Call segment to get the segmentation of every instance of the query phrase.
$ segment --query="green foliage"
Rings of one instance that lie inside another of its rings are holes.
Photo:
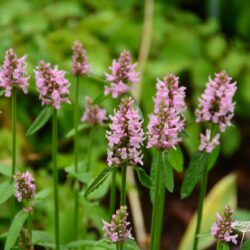
[[[192,192],[197,183],[203,175],[207,164],[208,164],[208,154],[200,151],[197,151],[192,157],[187,170],[185,176],[181,189],[181,198],[187,198]]]
[[[184,162],[183,155],[182,151],[179,145],[178,146],[177,144],[176,149],[171,148],[168,152],[168,160],[169,162],[177,172],[182,172],[183,170],[183,166]]]
[[[22,210],[17,213],[11,225],[7,236],[5,245],[4,250],[9,250],[13,247],[15,243],[26,220],[28,216],[28,214],[27,212]]]
[[[163,170],[163,174],[162,176],[164,179],[165,186],[169,192],[173,192],[174,188],[174,182],[173,167],[168,158],[169,157],[168,153],[164,153],[163,151],[162,156],[163,167],[162,165]]]
[[[250,240],[248,240],[244,242],[241,248],[241,250],[249,250],[250,248]]]
[[[146,173],[143,168],[139,167],[136,167],[135,169],[138,177],[141,184],[147,188],[151,188],[152,184],[152,182],[150,178]]]
[[[11,183],[8,181],[1,183],[0,186],[0,204],[2,204],[6,202],[14,193],[14,190],[13,183]]]
[[[28,136],[32,135],[44,126],[49,119],[51,117],[54,110],[53,107],[49,106],[45,106],[47,107],[44,107],[37,117],[31,125],[27,131],[26,135]]]

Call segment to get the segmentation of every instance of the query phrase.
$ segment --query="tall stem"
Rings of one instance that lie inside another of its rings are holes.
[[[30,211],[28,218],[28,229],[31,241],[32,243],[32,214]]]
[[[92,146],[93,134],[94,127],[91,126],[90,129],[89,137],[87,153],[87,166],[86,171],[88,172],[90,171],[91,161]]]
[[[60,245],[59,232],[59,214],[58,195],[58,178],[57,159],[57,150],[58,144],[57,139],[58,134],[57,133],[57,111],[58,110],[54,109],[52,119],[52,156],[53,168],[54,188],[54,206],[55,226],[55,249],[58,250],[59,250]]]
[[[126,176],[127,166],[125,165],[124,164],[121,168],[122,181],[121,186],[121,192],[120,201],[120,205],[126,205]]]
[[[74,137],[74,159],[75,173],[79,172],[78,171],[78,134],[79,114],[78,106],[79,100],[79,76],[77,76],[76,79],[75,99],[74,110],[74,128],[75,132]],[[78,212],[79,202],[79,197],[78,193],[79,189],[79,184],[77,180],[76,179],[75,192],[74,211],[74,230],[75,240],[77,240],[78,236],[78,218],[79,210]]]
[[[208,166],[206,163],[205,170],[203,178],[201,185],[201,187],[199,197],[197,220],[195,235],[194,241],[193,250],[197,250],[198,249],[199,237],[196,237],[199,235],[201,227],[203,211],[204,198],[205,198],[207,188],[208,176]]]
[[[162,181],[162,155],[160,151],[159,150],[158,157],[158,165],[156,171],[155,189],[155,193],[154,200],[152,217],[151,230],[151,235],[150,250],[158,250],[159,248],[161,236],[162,226],[162,222],[163,212],[165,200],[165,188]]]
[[[16,172],[16,105],[17,93],[15,88],[13,88],[12,95],[11,103],[12,115],[12,175],[11,182],[13,182],[14,175]],[[13,219],[15,215],[15,201],[14,197],[12,197],[10,203],[10,207],[11,207],[10,211],[11,215],[11,219]]]
[[[109,213],[109,218],[111,221],[112,217],[113,212],[114,214],[115,208],[116,192],[116,175],[117,169],[115,168],[113,168],[112,173],[112,180],[111,187],[110,196]]]

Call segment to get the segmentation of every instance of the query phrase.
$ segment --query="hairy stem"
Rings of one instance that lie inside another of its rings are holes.
[[[54,189],[54,202],[55,230],[55,249],[58,250],[59,250],[60,245],[59,232],[59,214],[58,195],[58,178],[57,159],[57,143],[58,145],[57,136],[57,111],[58,110],[54,109],[52,119],[52,155],[53,169]]]
[[[75,99],[74,108],[74,112],[73,110],[74,116],[74,128],[75,132],[74,137],[74,161],[75,173],[79,172],[78,171],[78,134],[79,114],[78,106],[79,100],[79,76],[77,76],[76,79]],[[79,185],[78,180],[75,180],[75,191],[74,210],[74,232],[75,240],[79,239],[78,238],[78,218],[79,213],[78,209],[79,205],[79,194],[78,196],[79,189]]]
[[[208,166],[206,163],[203,179],[201,185],[200,193],[199,195],[199,199],[197,215],[197,221],[195,235],[194,241],[193,250],[197,250],[198,249],[199,237],[196,237],[199,235],[201,227],[203,211],[203,206],[206,193],[208,178]]]

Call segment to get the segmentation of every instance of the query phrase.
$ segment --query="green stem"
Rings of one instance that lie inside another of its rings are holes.
[[[28,229],[31,241],[32,243],[32,213],[29,213],[28,220]]]
[[[111,189],[110,196],[109,213],[109,218],[111,221],[112,217],[112,216],[115,210],[115,206],[116,194],[116,175],[117,169],[115,168],[113,168],[112,173],[112,178]]]
[[[87,166],[86,171],[88,172],[90,171],[91,159],[92,148],[93,134],[94,127],[91,126],[90,129],[89,140],[88,144],[87,159]]]
[[[163,214],[165,199],[165,188],[162,181],[162,154],[159,150],[158,157],[158,165],[156,171],[155,190],[155,194],[154,199],[152,216],[151,231],[151,237],[150,250],[158,250],[159,248],[161,236],[162,226],[162,222]]]
[[[127,166],[125,165],[124,164],[121,168],[122,181],[121,186],[121,190],[120,203],[121,207],[122,205],[126,205],[126,176]]]
[[[199,235],[201,227],[203,211],[203,206],[206,193],[208,178],[208,167],[206,163],[203,179],[201,185],[200,193],[199,195],[199,199],[197,215],[197,221],[195,235],[194,241],[193,250],[197,250],[198,249],[199,237],[196,237]]]
[[[58,250],[59,250],[60,243],[59,236],[59,214],[58,195],[58,178],[57,159],[57,143],[58,145],[57,136],[57,111],[55,108],[53,113],[52,120],[52,157],[53,167],[54,187],[54,206],[55,226],[55,245],[56,245],[55,249]]]
[[[12,92],[11,106],[12,110],[12,176],[11,181],[12,183],[14,179],[13,179],[16,172],[16,115],[17,115],[16,111],[17,93],[15,87]],[[12,197],[10,203],[10,207],[11,219],[13,219],[15,215],[15,199],[16,198]]]
[[[78,171],[78,133],[79,115],[79,111],[78,107],[79,99],[79,76],[77,76],[76,79],[75,99],[74,110],[74,128],[75,132],[74,137],[74,161],[75,173],[79,172]],[[79,188],[79,184],[77,180],[75,182],[75,192],[74,211],[74,232],[75,240],[79,239],[78,238],[78,221],[79,209],[78,211],[79,203],[79,194],[78,196]]]

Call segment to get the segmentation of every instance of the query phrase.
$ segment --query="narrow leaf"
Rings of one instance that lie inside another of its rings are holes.
[[[209,154],[208,161],[208,170],[211,170],[214,166],[218,158],[220,152],[220,148],[219,146],[217,147]]]
[[[35,200],[43,200],[47,198],[51,191],[51,189],[50,188],[46,188],[40,191],[41,192],[36,193],[35,198]]]
[[[11,177],[12,173],[11,174],[12,170],[11,167],[1,163],[0,166],[0,174],[5,175],[3,176]]]
[[[250,240],[246,240],[248,241],[245,241],[241,248],[241,250],[249,250],[250,248]]]
[[[28,214],[26,211],[20,210],[16,215],[10,227],[10,230],[9,230],[5,245],[4,250],[9,250],[14,246],[16,241],[25,222],[28,216]]]
[[[203,175],[207,164],[208,164],[208,153],[198,151],[192,156],[191,161],[185,175],[184,181],[181,188],[181,197],[182,199],[188,197],[192,192],[195,186],[199,180]]]
[[[85,123],[82,123],[78,125],[78,132],[82,131],[90,127],[89,126],[89,125]],[[65,138],[69,138],[74,136],[75,134],[75,130],[74,128],[72,129],[66,133]]]
[[[12,183],[5,181],[7,182],[3,182],[0,186],[0,204],[2,204],[8,200],[14,193],[14,188]]]
[[[166,153],[162,153],[163,160],[162,158],[163,164],[163,172],[164,174],[162,176],[164,179],[165,186],[169,192],[173,192],[174,188],[174,181],[173,168],[168,159],[168,155],[167,157]]]
[[[93,102],[93,104],[99,104],[103,102],[105,100],[109,98],[109,95],[104,95],[104,93],[102,93],[96,97]]]
[[[108,167],[104,169],[92,182],[88,187],[85,193],[85,197],[86,197],[101,185],[102,185],[103,182],[107,179],[110,174],[112,169],[111,167]]]
[[[43,127],[49,119],[50,118],[52,114],[54,109],[50,106],[45,106],[47,107],[44,107],[37,117],[31,125],[27,131],[26,136],[29,136],[33,134]]]
[[[53,238],[49,233],[42,231],[37,230],[33,230],[32,233],[32,241],[34,245],[40,244],[43,243],[51,243],[53,242]]]
[[[177,172],[182,172],[184,167],[183,166],[183,162],[184,162],[183,158],[183,154],[181,149],[179,145],[178,146],[177,144],[176,149],[171,148],[168,152],[168,158],[169,162],[172,166]]]
[[[0,90],[0,96],[3,96],[5,92],[5,90]]]
[[[135,169],[137,173],[138,178],[141,184],[147,188],[150,188],[152,184],[152,182],[150,176],[148,176],[144,170],[145,169],[143,169],[140,167],[136,167]]]

